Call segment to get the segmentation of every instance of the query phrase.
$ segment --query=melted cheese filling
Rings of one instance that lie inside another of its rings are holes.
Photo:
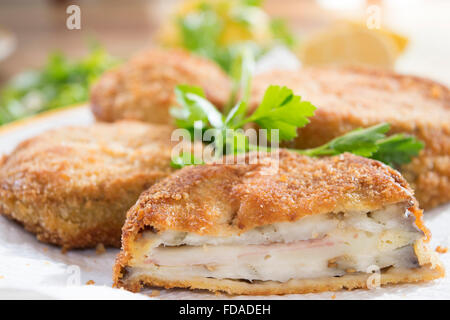
[[[369,213],[323,214],[301,218],[295,222],[279,223],[253,229],[240,235],[228,237],[212,237],[180,232],[167,231],[159,235],[147,230],[136,243],[138,255],[132,261],[129,276],[149,275],[169,279],[186,279],[198,277],[208,277],[220,279],[244,279],[249,281],[258,280],[265,281],[269,280],[284,282],[290,279],[313,278],[328,276],[341,276],[347,273],[360,272],[371,272],[375,266],[381,269],[387,267],[397,267],[412,268],[417,267],[417,260],[413,248],[413,243],[422,237],[422,233],[415,228],[413,218],[406,215],[403,206],[392,206],[386,209]]]

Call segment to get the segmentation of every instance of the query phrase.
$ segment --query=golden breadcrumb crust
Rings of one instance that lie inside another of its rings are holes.
[[[254,281],[250,282],[228,279],[220,279],[199,277],[182,280],[176,280],[153,277],[148,275],[141,275],[121,282],[117,285],[133,292],[139,292],[146,284],[154,287],[175,288],[203,289],[215,292],[222,292],[233,295],[275,295],[294,294],[317,293],[328,291],[336,291],[344,289],[348,290],[357,289],[364,289],[368,288],[368,282],[372,286],[378,284],[367,279],[372,276],[375,279],[373,275],[366,273],[355,273],[346,275],[339,277],[324,277],[308,279],[292,279],[286,282],[266,281]],[[391,284],[425,282],[443,277],[445,272],[441,265],[434,268],[426,266],[415,269],[391,268],[385,271],[381,271],[379,281],[379,285],[383,286]]]
[[[112,124],[96,124],[85,127],[67,127],[49,131],[23,142],[8,156],[3,157],[0,166],[0,212],[24,225],[26,229],[36,234],[39,240],[69,248],[95,247],[98,243],[119,247],[121,230],[127,210],[134,204],[141,192],[149,187],[155,182],[171,173],[170,160],[171,149],[170,138],[172,127],[161,125],[149,125],[132,121],[125,121]]]
[[[91,91],[91,109],[98,120],[111,122],[123,119],[139,120],[151,123],[172,124],[172,119],[169,115],[169,108],[175,104],[174,87],[179,84],[188,84],[202,87],[208,99],[219,107],[226,104],[230,93],[230,82],[226,74],[215,64],[207,59],[201,58],[180,50],[149,49],[138,54],[128,62],[112,71],[106,72],[94,86]]]
[[[127,237],[134,235],[145,227],[151,227],[161,232],[167,230],[197,233],[201,235],[222,236],[241,233],[262,225],[286,221],[295,221],[304,216],[332,212],[342,212],[360,210],[375,210],[394,203],[407,202],[414,203],[412,191],[398,172],[380,162],[350,154],[344,154],[336,157],[312,158],[284,150],[280,150],[278,172],[271,172],[271,158],[265,155],[255,164],[238,164],[234,165],[216,164],[188,167],[178,171],[143,193],[135,205],[130,209],[123,231],[123,239],[127,245]],[[245,155],[247,163],[251,155]]]
[[[386,71],[378,71],[356,68],[341,69],[337,68],[306,68],[300,71],[277,71],[259,75],[254,78],[252,96],[252,108],[255,108],[263,96],[265,89],[271,84],[285,85],[318,107],[315,116],[311,118],[311,123],[299,130],[299,136],[286,146],[301,148],[311,148],[325,143],[335,137],[359,127],[366,127],[387,121],[393,127],[389,134],[402,132],[414,135],[427,144],[425,150],[410,164],[401,167],[401,171],[414,190],[417,198],[423,208],[431,208],[450,200],[450,90],[441,84],[425,79],[411,76],[401,75]]]
[[[424,228],[421,222],[421,212],[417,207],[412,191],[398,172],[380,162],[349,154],[345,154],[333,157],[315,159],[283,150],[279,150],[278,171],[273,171],[273,163],[278,160],[267,155],[260,157],[258,164],[248,164],[255,154],[245,155],[246,164],[227,165],[221,164],[213,164],[184,168],[156,184],[142,194],[137,202],[128,212],[122,235],[122,250],[117,259],[114,269],[114,285],[137,291],[142,284],[170,287],[189,287],[223,291],[236,294],[269,294],[311,292],[329,290],[336,290],[344,286],[349,288],[363,287],[362,282],[366,275],[354,279],[354,285],[344,285],[347,281],[334,280],[324,290],[323,281],[295,280],[292,286],[273,282],[255,285],[239,281],[206,279],[202,278],[181,280],[159,279],[143,276],[130,279],[127,275],[127,268],[131,267],[134,254],[134,241],[139,238],[142,230],[150,229],[159,232],[173,230],[211,236],[227,236],[244,232],[259,226],[286,221],[295,221],[304,216],[331,212],[364,211],[376,210],[393,204],[404,203],[416,216],[419,228]],[[399,278],[386,278],[386,284],[404,280],[404,276]]]

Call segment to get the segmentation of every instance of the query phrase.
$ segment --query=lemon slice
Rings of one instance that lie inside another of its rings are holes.
[[[373,29],[370,31],[375,32],[376,32],[386,37],[388,37],[394,41],[397,47],[398,54],[402,53],[406,48],[409,42],[408,38],[402,35],[388,29],[384,27],[379,28],[381,29]],[[341,22],[345,25],[345,23],[355,28],[360,29],[362,28],[367,29],[366,25],[358,21],[345,20]]]
[[[332,28],[314,36],[305,42],[300,50],[300,58],[304,65],[362,65],[389,69],[393,68],[397,57],[407,44],[400,37],[396,38],[384,31],[370,29],[352,24],[341,24],[336,25]]]

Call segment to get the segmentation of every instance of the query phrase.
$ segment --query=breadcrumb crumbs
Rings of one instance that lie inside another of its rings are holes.
[[[95,283],[95,281],[91,280],[90,280],[86,282],[86,285],[94,285]]]
[[[328,260],[328,268],[336,268],[337,266],[337,259],[335,258]]]
[[[106,252],[106,250],[103,244],[104,243],[100,243],[96,245],[96,254],[99,255],[100,255]]]
[[[434,98],[440,98],[442,94],[441,89],[440,87],[435,85],[431,89],[431,96]]]
[[[435,250],[437,252],[441,254],[443,254],[448,252],[448,247],[437,246]]]

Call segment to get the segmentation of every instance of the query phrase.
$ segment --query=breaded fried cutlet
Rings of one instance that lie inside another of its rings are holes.
[[[380,285],[427,281],[444,276],[444,270],[435,253],[429,250],[425,242],[431,236],[422,221],[422,214],[408,184],[398,172],[377,161],[349,154],[325,158],[311,158],[280,149],[278,158],[263,154],[255,163],[253,153],[247,154],[241,164],[212,164],[187,167],[162,180],[143,193],[128,213],[122,236],[122,250],[117,259],[114,271],[115,286],[138,292],[143,286],[176,287],[225,292],[231,294],[267,295],[331,291],[377,286],[370,279],[377,271]]]
[[[104,73],[91,90],[91,108],[97,120],[111,122],[123,119],[141,120],[145,122],[161,124],[172,124],[172,119],[169,114],[169,108],[175,105],[175,96],[174,89],[177,84],[185,84],[198,86],[203,88],[208,99],[219,107],[226,104],[229,97],[231,86],[227,75],[213,62],[180,50],[149,49],[136,55],[128,62],[114,70]]]
[[[443,203],[450,201],[450,90],[445,86],[429,80],[411,76],[401,75],[386,71],[377,71],[353,68],[346,69],[328,68],[306,68],[300,71],[276,71],[256,76],[253,81],[252,104],[254,109],[262,98],[265,90],[270,84],[285,85],[318,107],[309,124],[299,130],[299,136],[286,146],[298,148],[309,148],[321,145],[340,135],[359,127],[367,127],[383,122],[390,122],[392,130],[388,134],[403,133],[414,135],[425,143],[425,149],[409,164],[403,166],[399,169],[415,191],[415,195],[423,207],[428,209]]]
[[[23,142],[8,156],[3,157],[0,164],[0,213],[21,223],[28,230],[36,234],[39,240],[68,248],[79,248],[92,247],[100,243],[109,246],[120,247],[121,228],[124,222],[126,213],[139,197],[140,193],[162,178],[170,174],[173,170],[170,165],[172,127],[164,125],[149,125],[132,121],[122,121],[113,124],[99,123],[84,127],[68,127],[51,130]]]

